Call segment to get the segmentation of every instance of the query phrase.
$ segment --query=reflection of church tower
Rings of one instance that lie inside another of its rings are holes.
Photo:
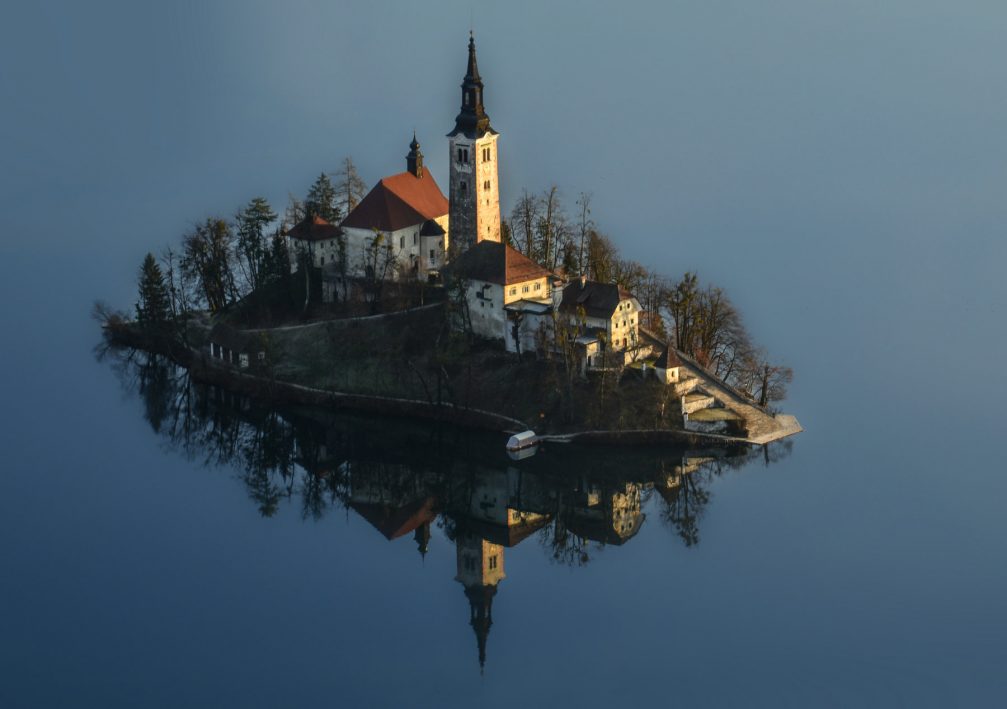
[[[503,565],[503,547],[489,542],[471,533],[461,531],[456,541],[457,559],[457,572],[456,579],[464,585],[466,595],[470,604],[470,622],[476,634],[479,656],[480,667],[485,666],[487,637],[492,623],[492,602],[497,590],[497,586],[505,577]]]
[[[483,240],[500,241],[500,211],[497,160],[497,132],[493,130],[483,105],[483,83],[478,71],[474,39],[470,35],[467,70],[462,86],[463,102],[453,131],[448,134],[450,150],[449,162],[450,170],[449,200],[450,204],[450,242],[453,249],[464,250]]]

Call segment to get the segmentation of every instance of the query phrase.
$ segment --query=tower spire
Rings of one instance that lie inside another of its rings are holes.
[[[417,140],[415,130],[413,132],[413,138],[410,144],[410,152],[406,155],[407,163],[407,171],[419,178],[423,176],[423,155],[420,151],[420,146]]]
[[[448,137],[460,134],[470,138],[480,138],[486,133],[492,131],[489,117],[486,113],[483,102],[484,87],[478,68],[474,35],[470,29],[470,36],[468,46],[468,57],[466,73],[461,85],[462,91],[462,105],[456,120],[455,130]]]

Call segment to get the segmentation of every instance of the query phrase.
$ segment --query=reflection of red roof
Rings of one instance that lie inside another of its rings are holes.
[[[339,231],[338,227],[334,226],[324,219],[318,216],[307,217],[287,231],[287,235],[291,238],[303,240],[314,241],[334,239],[339,236]]]
[[[432,496],[412,502],[403,507],[395,508],[388,505],[350,502],[350,506],[388,539],[393,540],[415,530],[424,523],[431,522],[437,517],[434,507],[436,501]]]
[[[386,231],[393,231],[422,223],[430,219],[436,219],[448,214],[449,204],[429,171],[424,169],[421,177],[405,172],[382,179],[350,213],[342,222],[342,226]]]
[[[491,543],[498,544],[505,547],[513,547],[543,527],[550,521],[550,517],[545,516],[540,518],[513,525],[496,524],[471,518],[465,518],[459,521],[466,530],[482,538]]]
[[[446,270],[446,273],[468,279],[503,285],[508,285],[530,281],[552,275],[549,271],[508,245],[491,241],[482,241],[460,254]]]

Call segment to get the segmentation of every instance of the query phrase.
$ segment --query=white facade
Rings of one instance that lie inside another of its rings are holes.
[[[316,267],[322,267],[339,261],[339,244],[336,238],[321,240],[310,240],[288,237],[288,249],[291,273],[297,272],[301,252],[310,253],[312,264]]]
[[[347,248],[347,275],[354,277],[362,277],[367,275],[367,266],[375,261],[371,253],[376,235],[381,234],[384,245],[391,246],[394,259],[388,278],[395,279],[412,274],[419,278],[425,278],[433,271],[437,271],[446,264],[446,253],[448,246],[448,233],[449,219],[447,214],[434,220],[444,231],[444,235],[426,236],[421,234],[423,223],[416,224],[397,230],[385,233],[363,228],[343,227]]]
[[[508,336],[509,323],[505,306],[524,300],[540,300],[551,305],[550,277],[544,276],[528,281],[504,286],[477,280],[470,280],[467,285],[466,300],[473,333],[489,339],[507,340]]]

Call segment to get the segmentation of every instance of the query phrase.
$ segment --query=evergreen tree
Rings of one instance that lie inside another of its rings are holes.
[[[338,197],[336,189],[327,174],[321,173],[308,192],[304,204],[307,215],[321,217],[331,224],[338,224],[342,215],[338,204]]]
[[[278,232],[272,236],[269,263],[269,280],[274,281],[284,280],[289,276],[291,269],[290,253],[285,238]]]
[[[266,227],[277,219],[277,215],[263,197],[256,197],[236,215],[236,222],[238,242],[237,247],[239,264],[246,280],[253,290],[259,288],[267,278],[266,272],[270,251],[270,246],[266,231]]]
[[[145,325],[165,323],[169,318],[170,310],[170,301],[168,292],[162,272],[153,255],[148,252],[141,267],[138,284],[139,294],[139,300],[136,306],[137,320]]]

